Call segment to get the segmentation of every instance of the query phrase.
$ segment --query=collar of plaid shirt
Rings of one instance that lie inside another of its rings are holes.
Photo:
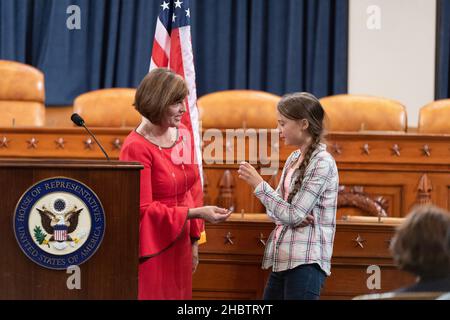
[[[291,165],[297,162],[302,153],[300,149],[296,149],[291,155],[286,163],[284,170],[283,170],[281,179],[282,183],[278,186],[277,191],[279,191],[281,195],[284,195],[284,180],[286,177],[287,172],[287,168],[291,167]],[[311,160],[320,152],[322,151],[326,151],[327,147],[325,143],[319,143],[319,144],[313,152],[311,156]],[[297,168],[294,172],[291,177],[291,180],[289,185],[291,190],[292,189],[292,185],[295,181],[299,173],[299,169]]]

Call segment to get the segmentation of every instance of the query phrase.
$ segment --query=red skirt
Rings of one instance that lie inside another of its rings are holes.
[[[139,300],[187,300],[192,299],[192,250],[190,237],[185,227],[180,236],[168,249],[155,256],[142,261],[139,265],[139,289],[138,296]]]

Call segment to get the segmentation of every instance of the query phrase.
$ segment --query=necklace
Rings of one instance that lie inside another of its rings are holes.
[[[172,159],[174,153],[179,156],[180,156],[178,140],[179,134],[177,129],[177,137],[175,141],[171,147],[164,147],[150,140],[150,135],[146,134],[142,129],[136,128],[135,131],[150,143],[157,147],[159,149],[159,153],[161,160],[164,165],[172,178],[172,181],[174,188],[175,206],[178,206],[178,189],[176,175],[174,171],[172,166],[176,165]],[[187,176],[185,170],[184,162],[183,160],[183,156],[181,156],[181,167],[183,172],[185,189],[183,194],[186,195],[188,189],[187,186]],[[168,149],[172,149],[170,160],[171,164],[170,166],[167,162],[167,156],[164,154],[163,149],[167,150]],[[182,137],[182,150],[184,150],[184,137]],[[174,149],[177,148],[178,150]]]
[[[175,144],[178,139],[178,129],[175,135],[171,134],[170,141],[170,146],[163,146],[162,147],[163,143],[161,143],[156,135],[154,135],[150,130],[148,134],[145,130],[141,129],[137,132],[139,133],[146,138],[146,139],[160,148],[172,148]]]
[[[184,192],[184,196],[186,196],[188,188],[187,185],[187,176],[185,170],[184,162],[181,154],[181,157],[178,146],[181,144],[176,143],[172,149],[170,162],[171,162],[170,166],[167,162],[167,157],[164,153],[161,146],[158,146],[160,156],[162,161],[166,167],[167,171],[170,172],[172,179],[174,190],[175,206],[178,206],[178,187],[176,175],[171,166],[175,166],[176,165],[172,159],[174,155],[174,151],[177,156],[180,156],[181,162],[181,167],[183,172],[184,180],[184,184],[185,188]],[[182,150],[184,150],[184,140],[183,138],[181,143],[182,147]]]

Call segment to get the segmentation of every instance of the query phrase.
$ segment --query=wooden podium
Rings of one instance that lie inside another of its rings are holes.
[[[0,216],[0,242],[1,246],[0,265],[0,299],[137,299],[138,287],[138,259],[139,207],[139,177],[142,166],[138,163],[111,161],[2,159],[0,163],[0,202],[2,206]],[[81,289],[69,289],[67,285],[68,279],[72,275],[64,270],[55,270],[44,267],[31,260],[24,252],[16,238],[15,227],[15,219],[16,207],[23,195],[29,188],[43,180],[62,177],[80,182],[94,192],[104,209],[105,224],[103,238],[96,250],[90,258],[79,266]]]

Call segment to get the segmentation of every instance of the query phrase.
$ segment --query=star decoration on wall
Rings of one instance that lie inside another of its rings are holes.
[[[122,145],[122,143],[120,139],[119,138],[115,138],[113,142],[112,143],[113,146],[115,150],[118,149],[116,150],[120,150]]]
[[[8,143],[9,145],[10,140],[6,138],[8,137],[4,136],[0,139],[0,148],[7,148],[9,147]]]
[[[28,144],[28,149],[37,149],[37,146],[39,142],[36,138],[33,137],[29,140],[27,140]]]
[[[392,148],[390,149],[393,151],[394,155],[399,156],[400,156],[400,148],[398,144],[394,144]]]
[[[367,143],[363,145],[362,149],[364,154],[368,155],[370,154],[370,150],[369,143],[368,145]]]
[[[358,234],[357,239],[356,237],[353,241],[357,244],[355,245],[358,246],[362,248],[364,248],[364,242],[366,242],[366,240],[362,238],[360,234]]]
[[[56,140],[55,141],[57,150],[58,149],[64,149],[65,145],[65,140],[61,137],[59,138]]]
[[[84,142],[85,145],[85,149],[89,149],[92,150],[93,148],[94,143],[92,139],[91,138],[87,138]]]
[[[426,144],[422,147],[421,151],[422,149],[423,154],[427,156],[428,157],[432,156],[431,155],[431,151],[430,147]]]

